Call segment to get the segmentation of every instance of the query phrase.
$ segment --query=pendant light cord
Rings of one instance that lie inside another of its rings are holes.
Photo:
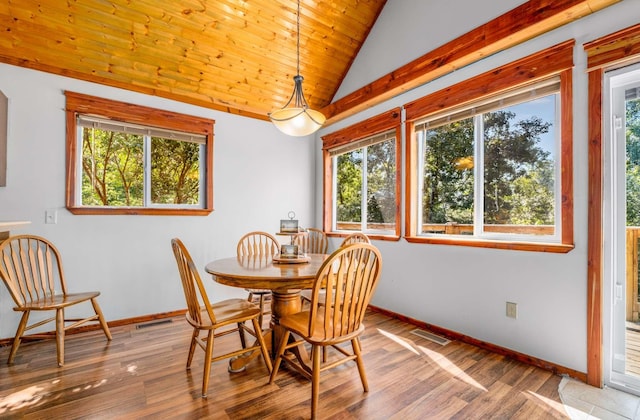
[[[297,73],[299,76],[300,72],[300,0],[298,0],[297,9]]]

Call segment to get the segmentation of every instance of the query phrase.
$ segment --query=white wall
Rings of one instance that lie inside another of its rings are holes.
[[[314,143],[312,138],[294,138],[283,135],[268,122],[245,118],[163,99],[61,77],[0,63],[0,89],[9,99],[7,187],[0,187],[0,221],[29,220],[32,224],[15,230],[11,234],[30,233],[45,236],[54,242],[62,253],[68,284],[72,291],[100,290],[102,294],[99,301],[108,320],[117,320],[186,308],[170,243],[171,238],[179,236],[190,250],[197,265],[203,268],[209,260],[235,255],[237,239],[250,230],[264,230],[274,233],[279,229],[279,220],[294,210],[302,226],[312,226],[314,207]],[[209,216],[74,216],[65,209],[65,90],[214,119],[214,210]],[[4,287],[0,287],[0,338],[13,337],[19,317],[12,311],[13,303]],[[202,268],[201,274],[209,282],[213,300],[246,295],[243,290],[215,284]],[[57,209],[58,224],[44,224],[46,209]],[[294,175],[284,177],[285,171]]]
[[[640,16],[639,0],[626,0],[606,9],[501,53],[492,56],[321,130],[316,140],[320,145],[320,137],[364,119],[497,67],[569,39],[576,39],[574,78],[574,207],[575,249],[566,254],[514,251],[428,244],[411,244],[402,239],[398,242],[375,241],[383,256],[383,278],[371,304],[484,341],[586,373],[587,257],[587,196],[588,190],[587,167],[587,91],[586,58],[581,44],[638,23]],[[339,91],[338,97],[343,96],[417,57],[435,49],[429,34],[433,27],[433,37],[443,43],[521,3],[513,0],[506,9],[497,2],[394,0],[388,2]],[[449,14],[460,18],[466,26],[462,28],[454,21],[432,13],[434,4],[439,10],[449,4]],[[506,318],[505,301],[517,302],[518,319]],[[317,195],[321,190],[322,177],[317,169]],[[318,219],[321,213],[321,202],[317,201]],[[485,13],[480,11],[488,7],[495,8]]]
[[[335,96],[335,100],[341,98],[362,86],[373,81],[414,60],[428,52],[464,34],[469,30],[493,19],[527,1],[525,0],[477,1],[465,0],[388,0],[349,71]]]

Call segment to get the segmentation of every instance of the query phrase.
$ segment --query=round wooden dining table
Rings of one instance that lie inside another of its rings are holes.
[[[265,331],[265,336],[271,334],[271,339],[265,339],[270,344],[273,353],[281,335],[279,328],[279,319],[286,315],[299,312],[301,308],[300,290],[312,287],[316,274],[328,256],[324,254],[307,254],[305,259],[287,260],[269,256],[241,256],[225,258],[210,262],[205,267],[205,271],[213,276],[214,280],[221,284],[246,289],[267,289],[272,291],[272,313],[269,331]],[[230,371],[240,370],[254,357],[260,353],[255,351],[253,354],[230,361]],[[302,349],[299,358],[305,359],[307,358]]]

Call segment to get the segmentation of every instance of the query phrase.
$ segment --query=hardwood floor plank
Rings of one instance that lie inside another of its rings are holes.
[[[181,316],[171,322],[137,328],[133,325],[112,327],[113,341],[108,343],[98,331],[67,336],[65,367],[57,368],[55,342],[49,340],[22,344],[13,366],[5,365],[10,347],[0,347],[0,417],[27,419],[158,419],[252,419],[287,420],[310,418],[310,382],[295,372],[282,367],[273,385],[269,385],[267,368],[259,357],[251,361],[244,372],[228,373],[226,360],[212,364],[208,399],[201,398],[203,353],[197,349],[190,371],[185,368],[191,330]],[[444,346],[410,333],[415,327],[377,312],[369,312],[365,320],[367,328],[362,338],[363,355],[370,391],[365,393],[354,363],[341,366],[321,374],[319,414],[322,419],[446,419],[507,418],[511,419],[568,418],[557,394],[561,377],[549,372],[467,344],[453,341]],[[214,353],[222,352],[238,343],[237,334],[217,339]]]

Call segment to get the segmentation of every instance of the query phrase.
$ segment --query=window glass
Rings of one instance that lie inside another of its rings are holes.
[[[335,195],[334,199],[336,219],[334,230],[344,231],[387,232],[395,232],[396,214],[396,139],[389,134],[383,137],[385,140],[341,153],[334,156],[335,178]]]
[[[394,231],[396,222],[395,216],[397,199],[395,190],[396,180],[396,161],[395,138],[386,141],[371,145],[366,148],[367,161],[367,220],[366,231]]]
[[[203,145],[195,143],[155,137],[151,137],[151,201],[155,204],[165,204],[196,205],[201,203],[202,192],[201,173],[201,158],[203,150]]]
[[[417,139],[421,146],[422,186],[421,190],[422,218],[421,233],[446,233],[448,225],[450,232],[453,225],[465,225],[472,228],[474,205],[474,141],[473,118],[467,118],[430,129],[424,129],[417,132]],[[468,230],[457,233],[472,233],[472,229]]]
[[[82,205],[92,206],[133,207],[189,205],[202,206],[200,163],[203,145],[195,142],[158,137],[127,132],[126,125],[116,130],[111,123],[109,128],[97,127],[99,123],[80,122],[82,145]]]
[[[524,233],[536,235],[554,235],[556,201],[555,186],[556,163],[553,152],[557,149],[555,124],[557,95],[550,95],[536,100],[527,102],[497,111],[487,113],[482,116],[484,151],[484,230],[505,233]]]
[[[522,94],[506,97],[478,107],[488,111],[476,113],[477,107],[469,107],[467,112],[456,112],[452,121],[441,114],[435,119],[416,124],[416,139],[421,158],[418,164],[421,173],[418,210],[421,220],[418,234],[437,234],[487,236],[516,235],[553,236],[557,233],[556,223],[559,195],[556,188],[559,163],[556,158],[559,141],[557,122],[559,118],[558,93],[548,94],[548,86],[544,96],[516,103]],[[553,89],[558,90],[559,86],[555,84]],[[510,105],[501,107],[505,102]],[[459,117],[474,114],[466,118]]]
[[[363,175],[362,160],[363,149],[359,149],[336,156],[335,172],[336,180],[335,198],[336,230],[360,230],[361,225],[362,207],[362,193]]]

